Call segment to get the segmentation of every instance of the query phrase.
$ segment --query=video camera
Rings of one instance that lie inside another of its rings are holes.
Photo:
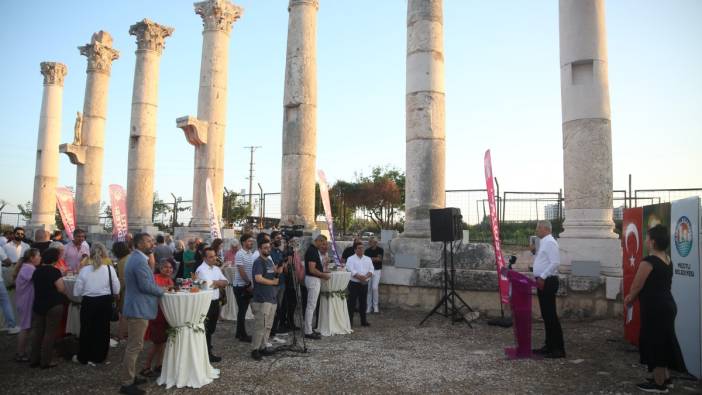
[[[304,225],[285,225],[280,227],[280,231],[284,239],[288,240],[295,237],[302,237],[303,233]]]

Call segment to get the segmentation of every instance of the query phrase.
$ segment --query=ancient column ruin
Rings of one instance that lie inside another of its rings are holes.
[[[224,147],[226,127],[226,114],[229,42],[233,23],[239,19],[243,12],[242,8],[225,0],[210,0],[194,3],[195,13],[201,16],[203,21],[203,37],[197,117],[187,116],[176,119],[177,126],[183,130],[187,141],[195,147],[193,187],[192,219],[190,224],[192,228],[203,230],[209,229],[209,224],[205,190],[206,178],[211,178],[216,213],[221,213],[223,196],[224,160]]]
[[[73,144],[61,144],[60,151],[68,155],[72,163],[77,166],[75,207],[77,226],[83,228],[92,233],[97,233],[101,231],[99,224],[99,213],[101,197],[104,151],[104,134],[107,111],[107,103],[109,83],[112,62],[119,58],[119,52],[112,47],[112,36],[103,30],[93,34],[90,43],[78,48],[81,55],[87,56],[87,73],[83,113],[77,118],[74,140]]]
[[[59,171],[59,151],[58,147],[60,142],[64,78],[67,74],[66,64],[54,62],[42,62],[40,65],[41,73],[44,77],[42,102],[39,121],[36,162],[32,208],[32,215],[30,223],[31,228],[43,228],[49,231],[55,227],[56,193]]]
[[[445,207],[445,103],[442,0],[408,0],[407,27],[406,92],[406,221],[403,237],[428,238],[430,234],[429,217],[429,209]]]
[[[129,34],[136,36],[137,47],[133,89],[129,144],[127,186],[127,204],[129,227],[134,231],[151,230],[153,201],[155,156],[157,131],[158,90],[159,70],[161,55],[165,45],[165,39],[173,33],[174,29],[145,19],[129,27]]]
[[[284,93],[284,119],[283,123],[281,201],[281,224],[304,225],[305,229],[310,230],[315,228],[314,208],[315,202],[317,110],[317,84],[316,49],[318,0],[290,0],[288,8],[289,14]]]
[[[599,262],[603,275],[621,277],[621,250],[618,236],[614,233],[612,192],[613,184],[610,108],[604,0],[560,0],[559,8],[561,88],[562,104],[565,210],[564,232],[560,235],[560,247],[567,258],[562,261],[562,271],[568,272],[575,261]]]

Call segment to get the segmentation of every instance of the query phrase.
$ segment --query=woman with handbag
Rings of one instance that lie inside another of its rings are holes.
[[[113,314],[117,318],[117,309],[114,299],[114,295],[119,295],[120,283],[117,274],[110,261],[107,260],[106,248],[101,243],[95,242],[92,247],[89,264],[81,269],[75,284],[74,291],[74,296],[82,296],[80,315],[80,327],[79,350],[77,361],[83,364],[94,365],[105,361],[109,349],[110,331],[110,321],[113,320]]]

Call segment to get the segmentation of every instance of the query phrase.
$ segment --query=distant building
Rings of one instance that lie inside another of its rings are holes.
[[[613,220],[617,221],[618,220],[623,220],[623,216],[624,206],[618,206],[620,207],[615,207],[613,210]]]
[[[544,207],[544,218],[547,220],[551,221],[559,219],[559,205],[557,204],[549,204]]]

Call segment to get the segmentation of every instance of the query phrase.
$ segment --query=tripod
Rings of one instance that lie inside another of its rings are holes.
[[[302,310],[302,300],[300,286],[297,278],[293,254],[291,257],[293,258],[288,267],[288,275],[292,277],[292,282],[295,293],[296,304],[292,326],[292,343],[280,346],[275,349],[276,352],[283,351],[289,351],[302,353],[306,353],[307,351],[305,340],[300,332],[300,328],[304,327],[304,314]],[[298,337],[300,340],[301,344],[298,344]],[[299,328],[298,327],[296,321],[299,322]]]
[[[443,272],[444,276],[443,287],[443,296],[437,304],[420,323],[420,326],[430,317],[435,313],[447,317],[451,317],[452,323],[464,321],[468,326],[472,328],[470,323],[460,311],[465,308],[471,312],[475,311],[455,292],[455,269],[453,261],[454,254],[453,243],[451,243],[450,252],[450,280],[447,268],[447,241],[443,241]],[[443,312],[438,310],[443,306]],[[457,305],[456,298],[461,304]]]

